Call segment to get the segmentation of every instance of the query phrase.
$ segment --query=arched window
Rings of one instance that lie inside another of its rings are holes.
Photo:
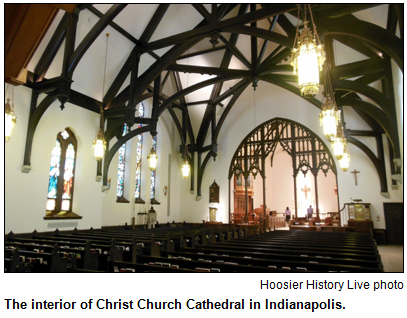
[[[136,166],[135,187],[135,199],[141,199],[140,195],[141,185],[141,161],[142,157],[143,139],[143,134],[139,134],[138,136],[137,134],[137,147]],[[138,117],[143,118],[144,118],[144,105],[141,103],[139,103],[138,108]],[[138,127],[141,128],[143,124],[139,124]]]
[[[118,175],[117,180],[117,197],[118,199],[123,198],[124,192],[124,183],[125,171],[126,151],[126,143],[124,143],[121,147],[119,151]],[[125,123],[124,125],[122,135],[123,136],[124,136],[128,133],[129,129],[127,125]]]
[[[66,217],[67,213],[71,213],[69,216],[78,217],[76,214],[72,215],[72,208],[74,188],[75,166],[77,147],[77,141],[72,131],[68,127],[57,135],[56,142],[51,154],[48,189],[46,208],[46,217]]]

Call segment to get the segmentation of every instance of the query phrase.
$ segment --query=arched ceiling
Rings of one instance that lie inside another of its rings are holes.
[[[293,45],[297,23],[298,7],[294,4],[222,4],[80,4],[73,13],[60,11],[29,64],[28,86],[37,92],[57,96],[63,105],[66,101],[98,113],[103,105],[105,118],[118,128],[107,137],[119,136],[121,124],[143,123],[154,136],[159,115],[168,110],[175,122],[182,144],[189,144],[188,151],[216,156],[219,132],[226,117],[244,89],[256,86],[257,81],[264,81],[284,88],[291,93],[300,95],[296,78],[289,63],[290,51]],[[393,146],[396,159],[400,157],[397,128],[389,123],[395,122],[396,115],[391,70],[391,59],[403,70],[403,4],[319,4],[311,6],[318,33],[325,46],[328,60],[331,65],[331,75],[338,105],[353,108],[371,128],[371,135],[387,134]],[[152,110],[150,118],[140,119],[134,117],[136,104],[147,98],[152,98]],[[105,87],[103,92],[103,80],[107,34],[108,38]],[[322,94],[308,100],[320,108]],[[216,123],[216,112],[221,107],[225,109]],[[211,144],[204,144],[210,134]],[[110,149],[116,149],[119,145],[112,145]]]

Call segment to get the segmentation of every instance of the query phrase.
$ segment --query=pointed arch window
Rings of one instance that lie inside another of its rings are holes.
[[[141,187],[141,162],[142,158],[143,140],[143,134],[139,134],[138,136],[137,134],[137,146],[136,165],[135,186],[135,197],[137,203],[137,199],[141,199],[140,195]],[[138,108],[138,117],[143,118],[144,118],[144,107],[143,103],[139,103]],[[138,128],[142,128],[142,124],[138,124]]]
[[[126,150],[126,143],[124,143],[119,150],[119,157],[118,170],[117,185],[116,189],[117,197],[117,202],[129,202],[128,200],[124,198],[124,186],[125,172]],[[128,133],[129,129],[129,128],[126,123],[125,125],[124,123],[123,129],[122,136],[124,136]]]
[[[43,219],[56,218],[82,218],[73,212],[72,211],[73,198],[74,188],[75,167],[77,148],[77,141],[75,136],[69,128],[66,128],[65,130],[57,134],[56,142],[51,154],[47,196],[46,211],[46,217]]]

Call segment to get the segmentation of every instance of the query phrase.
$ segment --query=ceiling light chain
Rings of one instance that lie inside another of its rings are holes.
[[[108,41],[109,33],[106,33],[106,42],[105,59],[104,70],[102,94],[102,103],[100,112],[101,114],[100,128],[94,141],[93,142],[94,156],[97,161],[101,161],[103,159],[104,151],[105,153],[107,147],[107,143],[104,137],[104,97],[105,83],[106,71],[107,61],[108,45]]]

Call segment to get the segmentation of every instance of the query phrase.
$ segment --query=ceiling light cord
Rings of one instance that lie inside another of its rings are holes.
[[[104,130],[104,107],[105,89],[105,81],[106,75],[107,61],[108,47],[108,43],[109,33],[106,33],[106,42],[105,57],[104,70],[103,81],[102,92],[102,96],[101,115],[101,123],[100,125],[103,133]]]
[[[105,85],[106,69],[107,63],[107,59],[108,47],[108,43],[109,33],[106,33],[106,44],[105,55],[104,72],[103,80],[102,99],[102,108],[104,108],[104,103]]]
[[[256,94],[254,89],[254,96],[253,94],[254,102],[254,128],[256,128],[256,100],[255,96]]]

